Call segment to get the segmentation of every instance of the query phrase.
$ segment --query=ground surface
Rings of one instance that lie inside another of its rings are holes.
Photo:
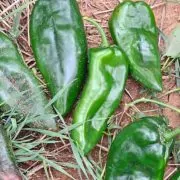
[[[101,23],[109,37],[108,27],[108,23],[107,23],[113,9],[120,2],[117,0],[78,0],[81,11],[84,16],[88,16],[97,19],[99,23]],[[156,20],[159,27],[167,36],[180,20],[180,5],[174,4],[168,4],[161,1],[148,0],[147,2],[151,5],[155,14]],[[129,116],[135,115],[135,111],[131,110],[127,113],[122,113],[124,109],[124,104],[132,101],[141,97],[152,97],[155,95],[146,91],[136,82],[133,79],[129,78],[126,87],[126,92],[124,95],[122,102],[116,112],[116,117],[114,120],[115,123],[121,127],[126,126],[132,120]],[[36,67],[34,61],[29,43],[29,37],[27,29],[29,24],[28,24],[30,9],[23,11],[21,22],[21,33],[18,39],[19,45],[20,43],[20,48],[30,68]],[[168,109],[162,109],[158,106],[150,104],[140,104],[136,107],[142,112],[149,115],[156,114],[163,114],[167,116],[170,120],[170,126],[175,127],[180,126],[180,115]],[[163,74],[163,79],[164,89],[162,93],[157,95],[156,96],[163,101],[170,104],[180,108],[180,97],[179,93],[173,93],[167,96],[160,97],[167,92],[172,89],[176,88],[175,77],[171,74]],[[55,155],[53,157],[62,162],[75,162],[72,153],[69,143],[67,141],[64,145],[60,142],[52,146],[45,147],[49,153],[53,151]],[[106,135],[102,140],[100,144],[93,150],[92,155],[93,158],[96,163],[103,168],[106,159],[108,144]],[[100,37],[96,30],[90,24],[86,24],[88,43],[89,47],[96,47],[100,42]],[[44,180],[46,179],[44,171],[40,170],[38,171],[39,166],[30,173],[29,179],[36,180]],[[12,12],[6,9],[16,1],[12,1],[0,0],[0,9],[4,11],[0,11],[0,16]],[[51,169],[50,172],[52,172],[54,179],[59,180],[66,180],[71,179],[58,172]],[[12,18],[8,21],[1,22],[1,27],[3,30],[8,31],[12,25]],[[169,174],[173,172],[176,167],[174,165],[172,160],[166,172],[165,179],[168,179]],[[80,178],[78,171],[73,169],[66,169],[75,179],[79,180]],[[69,124],[71,121],[71,114],[65,119]],[[18,8],[20,1],[12,8]],[[30,166],[33,164],[31,162],[27,162],[26,166]],[[163,50],[162,45],[160,48],[161,52]],[[158,44],[162,44],[161,40]],[[110,42],[112,40],[109,38]],[[83,177],[82,179],[87,179]],[[173,69],[173,65],[171,68]]]

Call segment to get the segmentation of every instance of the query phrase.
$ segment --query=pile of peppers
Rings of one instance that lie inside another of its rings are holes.
[[[127,0],[117,6],[113,12],[109,22],[109,27],[114,45],[109,44],[103,29],[95,20],[85,17],[83,19],[94,25],[98,30],[102,38],[102,44],[98,47],[88,49],[85,30],[82,17],[76,0],[38,0],[35,5],[32,12],[30,22],[30,34],[31,44],[37,66],[45,81],[51,97],[53,105],[48,105],[48,99],[44,93],[38,80],[23,62],[24,61],[17,47],[11,39],[3,33],[0,33],[0,105],[0,114],[6,111],[14,110],[18,115],[18,117],[25,117],[30,115],[38,119],[33,125],[30,121],[28,125],[44,129],[58,130],[58,126],[55,110],[64,117],[73,110],[73,124],[78,126],[71,131],[71,137],[81,153],[87,155],[96,145],[102,137],[108,125],[108,121],[120,104],[124,91],[127,79],[129,74],[144,87],[152,91],[162,91],[162,78],[160,60],[160,55],[158,47],[158,32],[153,12],[147,3],[141,1],[135,2]],[[162,180],[163,178],[168,159],[172,149],[174,138],[180,134],[180,129],[171,130],[162,116],[155,116],[153,117],[144,117],[130,124],[122,130],[120,132],[112,143],[108,156],[105,175],[105,180]],[[0,127],[0,142],[3,150],[0,154],[0,163],[5,165],[3,169],[0,166],[0,178],[4,180],[8,177],[8,172],[15,179],[21,179],[19,171],[17,169],[11,145],[2,125]],[[177,173],[173,178],[179,177]],[[77,104],[74,103],[78,100]]]

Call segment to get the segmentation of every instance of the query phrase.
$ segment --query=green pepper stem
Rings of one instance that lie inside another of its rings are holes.
[[[164,103],[159,101],[154,100],[150,99],[142,98],[140,99],[138,99],[128,104],[126,104],[126,110],[130,107],[131,107],[138,103],[144,102],[144,103],[148,102],[157,104],[171,109],[177,112],[178,113],[180,113],[180,109],[171,105],[167,104]]]
[[[93,19],[87,17],[83,17],[83,19],[89,22],[95,26],[98,30],[101,35],[102,39],[102,43],[101,46],[104,47],[108,47],[109,45],[106,35],[103,29],[99,24],[100,23],[98,23]]]
[[[167,142],[171,140],[177,136],[178,135],[180,135],[180,128],[176,128],[176,129],[170,132],[165,133],[164,137]]]

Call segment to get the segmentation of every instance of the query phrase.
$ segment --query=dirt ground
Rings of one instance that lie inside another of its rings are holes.
[[[82,13],[85,16],[92,17],[98,20],[105,30],[109,38],[109,41],[112,42],[109,34],[108,27],[108,20],[114,8],[119,2],[119,0],[79,0],[78,2]],[[180,5],[174,4],[165,3],[165,1],[153,0],[148,0],[147,3],[150,4],[154,12],[156,18],[157,24],[161,31],[162,30],[167,36],[180,20]],[[134,111],[130,109],[127,113],[122,113],[124,109],[124,104],[132,101],[141,97],[154,97],[155,95],[143,89],[140,84],[136,82],[129,76],[126,87],[126,92],[120,105],[115,114],[117,115],[115,121],[119,125],[122,127],[126,126],[131,120],[128,115],[136,115]],[[35,63],[32,54],[29,41],[29,35],[27,30],[29,17],[26,13],[29,13],[30,9],[24,12],[24,17],[21,21],[22,28],[21,26],[22,31],[21,35],[18,40],[20,47],[28,65],[32,68],[35,67]],[[148,115],[157,114],[163,114],[169,118],[171,127],[176,127],[180,126],[180,115],[166,108],[162,109],[158,106],[150,104],[140,104],[136,107],[141,111]],[[167,96],[161,97],[164,93],[176,88],[175,79],[174,75],[168,74],[163,74],[163,80],[164,88],[162,93],[155,96],[165,102],[180,108],[180,93],[173,93]],[[55,158],[60,160],[62,162],[74,162],[74,160],[70,147],[68,143],[62,149],[62,142],[53,146],[46,147],[51,153],[51,150],[59,149],[59,150]],[[95,28],[88,24],[85,24],[87,35],[88,43],[89,47],[97,47],[100,43],[100,36]],[[96,162],[100,158],[105,162],[107,154],[106,147],[107,149],[107,137],[105,136],[102,140],[100,144],[106,148],[102,149],[101,157],[99,156],[99,152],[100,146],[98,146],[93,150],[92,155],[93,158]],[[35,180],[46,180],[45,173],[41,170],[36,172],[32,175],[30,179]],[[51,169],[51,171],[55,180],[69,180],[69,178],[60,173],[56,171]],[[173,159],[171,158],[170,164],[167,169],[165,176],[165,180],[168,179],[169,174],[171,174],[175,168],[173,163]],[[66,169],[75,179],[79,180],[80,178],[78,171],[73,169]],[[12,26],[2,22],[1,27],[8,30],[8,26]],[[71,114],[65,119],[70,123],[71,121]],[[32,165],[32,162],[29,162],[25,165],[29,166]],[[163,51],[163,47],[161,45],[160,49],[161,53]],[[158,43],[162,45],[162,40],[160,39]],[[6,1],[1,0],[2,2]],[[10,4],[15,1],[12,1]]]

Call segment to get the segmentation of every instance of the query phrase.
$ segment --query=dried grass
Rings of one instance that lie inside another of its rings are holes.
[[[30,3],[20,14],[19,27],[14,23],[15,19],[14,16],[9,17],[5,19],[0,19],[0,27],[3,31],[7,33],[11,32],[11,37],[12,35],[16,41],[16,35],[19,47],[25,59],[26,63],[30,68],[35,70],[35,62],[32,53],[30,45],[29,32],[28,30],[29,26],[29,20],[32,7],[34,3]],[[114,8],[121,0],[78,0],[81,11],[83,15],[95,18],[102,26],[106,32],[110,42],[112,42],[108,29],[108,20]],[[133,109],[127,113],[123,113],[123,108],[124,104],[143,96],[150,96],[146,93],[140,93],[141,87],[137,83],[130,79],[128,79],[126,93],[121,104],[121,108],[117,110],[115,118],[113,119],[115,124],[120,127],[123,127],[128,124],[131,120],[130,115],[139,110],[144,111],[147,109],[150,114],[159,112],[162,113],[161,109],[159,107],[152,105],[145,105],[136,107],[135,111]],[[178,5],[171,4],[167,4],[163,1],[153,0],[146,1],[150,4],[154,11],[156,18],[158,26],[161,30],[167,34],[172,30],[180,19],[180,9]],[[28,1],[22,0],[0,0],[0,18],[4,18],[18,8]],[[92,154],[94,158],[97,162],[100,161],[100,166],[103,167],[107,153],[108,149],[107,137],[105,137],[97,147]],[[73,159],[72,153],[69,146],[69,143],[66,144],[52,147],[56,149],[51,153],[57,158],[64,159],[64,161],[69,161]],[[84,25],[86,27],[88,43],[89,47],[97,47],[101,42],[100,36],[95,28],[88,24]],[[42,173],[37,176],[33,175],[42,169],[42,165],[33,164],[34,168],[30,171],[29,176],[35,177],[32,179],[44,179]],[[172,89],[175,85],[175,81],[173,77],[167,80],[166,77],[163,77],[164,81],[165,92]],[[167,179],[174,171],[176,167],[171,164],[166,172],[166,175],[165,179]],[[74,177],[79,177],[78,172],[70,170]],[[12,34],[12,29],[16,28],[18,34]],[[51,147],[48,148],[49,155],[50,155]],[[31,163],[27,163],[30,168],[32,165]],[[63,176],[59,179],[68,179]],[[114,133],[114,137],[118,130],[118,129]],[[162,100],[168,101],[167,98]],[[56,173],[53,170],[52,173]]]

